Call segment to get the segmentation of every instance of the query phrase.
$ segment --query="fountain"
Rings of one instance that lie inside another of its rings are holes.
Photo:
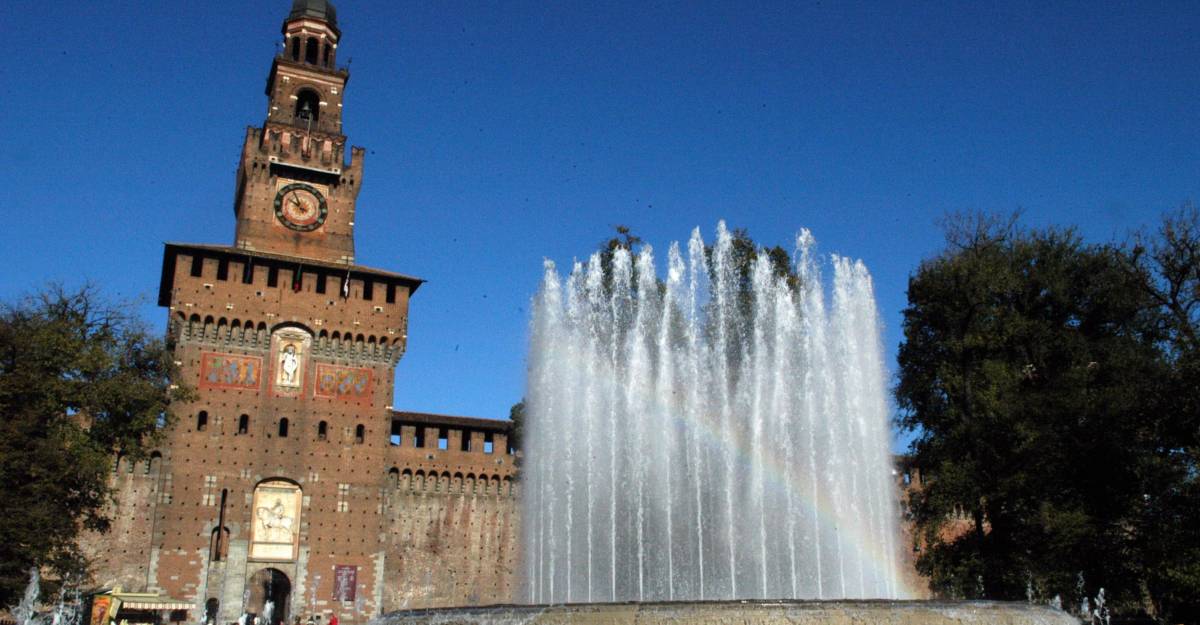
[[[79,589],[68,579],[60,580],[57,599],[53,605],[48,612],[40,615],[38,613],[41,578],[37,567],[32,567],[29,574],[30,580],[18,605],[11,607],[9,611],[16,625],[78,625],[80,621],[80,609],[82,604]]]
[[[832,303],[827,305],[810,233],[799,235],[795,282],[777,274],[766,255],[759,256],[745,276],[736,270],[732,235],[721,223],[715,245],[708,252],[697,228],[683,253],[677,244],[670,247],[665,282],[659,282],[649,246],[635,256],[625,249],[616,250],[607,269],[598,254],[574,267],[564,286],[550,264],[535,305],[529,382],[524,513],[526,600],[532,603],[769,598],[904,598],[897,562],[898,510],[890,461],[885,378],[870,276],[862,264],[834,256]]]
[[[715,246],[707,248],[697,228],[684,251],[675,243],[668,250],[665,280],[658,278],[649,246],[635,254],[622,248],[574,265],[565,283],[549,260],[533,311],[523,464],[523,585],[515,601],[532,605],[402,611],[382,616],[382,625],[574,625],[588,623],[855,623],[1071,623],[1070,616],[1047,607],[989,602],[898,602],[909,594],[900,575],[897,502],[890,458],[885,376],[871,278],[862,263],[833,255],[831,300],[828,304],[811,233],[800,232],[792,272],[782,272],[763,254],[739,271],[733,235],[720,223]]]

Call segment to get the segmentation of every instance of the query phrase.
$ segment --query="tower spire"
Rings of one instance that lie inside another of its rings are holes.
[[[240,165],[235,210],[238,219],[235,244],[240,247],[335,262],[354,263],[353,233],[355,202],[361,177],[362,149],[352,148],[348,166],[345,161],[346,138],[342,130],[342,102],[350,71],[337,66],[336,58],[341,36],[335,6],[326,0],[295,0],[282,25],[283,46],[273,60],[266,87],[269,108],[262,128],[250,128]]]

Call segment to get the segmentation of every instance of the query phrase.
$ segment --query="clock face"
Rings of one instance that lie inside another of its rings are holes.
[[[280,188],[274,202],[275,214],[278,220],[285,226],[296,231],[307,232],[315,230],[324,224],[327,214],[327,204],[325,199],[317,189],[305,183],[290,183]]]

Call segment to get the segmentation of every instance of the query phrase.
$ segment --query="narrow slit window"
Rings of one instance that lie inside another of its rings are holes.
[[[355,431],[355,440],[356,444],[363,444],[365,440],[365,427],[361,424],[357,424]]]
[[[220,259],[218,263],[217,280],[224,281],[228,279],[228,275],[229,263],[228,259]]]
[[[470,430],[464,429],[462,432],[462,436],[461,440],[460,451],[467,452],[471,451],[471,437],[472,435]]]
[[[192,259],[190,275],[193,277],[202,277],[203,273],[203,257],[199,255],[194,255]]]
[[[243,435],[248,434],[249,424],[249,415],[244,414],[239,417],[238,426],[238,434]]]
[[[438,435],[438,449],[443,450],[448,449],[448,430],[445,428],[440,428]]]
[[[494,445],[493,434],[489,432],[485,434],[485,438],[483,446],[483,450],[485,454],[492,454],[494,449]]]
[[[278,286],[278,269],[275,267],[270,267],[268,271],[268,282],[267,286],[273,288]]]
[[[323,441],[327,440],[328,432],[328,427],[326,421],[321,421],[318,426],[317,437],[318,440]]]
[[[402,441],[401,440],[402,427],[400,421],[392,421],[390,432],[389,441],[392,446],[400,446]]]
[[[208,417],[208,413],[205,411],[200,411],[197,416],[196,429],[197,432],[205,431],[207,427]]]
[[[288,418],[280,418],[278,428],[278,433],[279,437],[284,438],[288,436],[289,422]]]

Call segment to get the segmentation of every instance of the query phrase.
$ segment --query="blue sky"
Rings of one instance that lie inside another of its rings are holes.
[[[546,257],[563,265],[588,253],[622,223],[662,250],[698,225],[711,240],[718,218],[745,229],[759,242],[790,247],[798,228],[811,227],[822,250],[862,258],[873,272],[893,368],[908,275],[942,244],[937,222],[948,210],[1024,211],[1026,225],[1075,224],[1089,241],[1106,241],[1155,223],[1161,212],[1200,198],[1200,3],[891,3],[591,2],[413,3],[337,2],[343,37],[338,60],[351,63],[344,122],[351,142],[369,148],[357,219],[359,261],[428,279],[412,301],[409,351],[397,369],[397,408],[501,418],[523,393],[528,309]],[[9,0],[0,9],[7,59],[0,67],[0,202],[6,223],[0,234],[5,274],[0,299],[10,299],[52,281],[101,283],[114,296],[142,298],[139,313],[160,329],[166,314],[154,305],[163,240],[230,244],[234,173],[245,126],[264,121],[264,83],[290,2],[55,2]]]

